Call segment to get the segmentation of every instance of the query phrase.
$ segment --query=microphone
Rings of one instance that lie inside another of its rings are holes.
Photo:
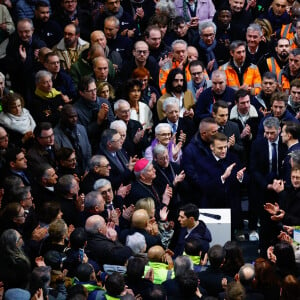
[[[221,216],[216,214],[206,213],[199,212],[201,213],[199,214],[203,214],[202,215],[207,217],[210,218],[218,220],[222,219],[221,218]]]

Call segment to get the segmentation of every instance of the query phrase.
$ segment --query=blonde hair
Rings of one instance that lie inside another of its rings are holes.
[[[153,211],[155,211],[155,203],[153,199],[149,197],[145,198],[143,198],[137,201],[135,205],[135,210],[142,209],[146,210],[149,216],[149,217],[153,217]]]

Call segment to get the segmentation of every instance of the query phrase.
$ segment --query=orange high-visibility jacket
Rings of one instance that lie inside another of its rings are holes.
[[[278,79],[279,73],[281,70],[281,69],[276,60],[274,57],[268,57],[270,58],[266,58],[268,59],[266,60],[269,71],[275,74],[276,74],[277,79]]]
[[[167,79],[168,75],[172,69],[178,68],[178,67],[180,63],[177,61],[173,62],[171,62],[167,63],[160,68],[159,75],[159,86],[162,94],[165,94],[166,92],[165,84],[166,84]],[[185,68],[185,78],[188,83],[191,79],[191,75],[189,70],[189,66],[188,64]]]
[[[251,63],[245,71],[243,77],[243,84],[248,84],[246,85],[251,86],[251,93],[252,95],[256,95],[260,92],[261,88],[261,77],[257,66]],[[227,79],[227,86],[237,90],[241,87],[238,77],[238,75],[235,70],[230,64],[229,62],[220,67],[220,71],[221,70],[225,71]]]

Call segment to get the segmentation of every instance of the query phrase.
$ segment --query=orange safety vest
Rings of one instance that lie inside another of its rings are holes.
[[[172,69],[178,68],[178,67],[180,63],[177,61],[170,63],[172,62],[167,63],[160,68],[159,75],[159,86],[162,94],[164,94],[166,93],[166,89],[165,85],[167,80],[168,75]],[[185,68],[185,78],[188,83],[191,79],[191,75],[189,69],[189,64],[187,64],[187,65]]]
[[[267,64],[269,71],[275,74],[278,80],[279,71],[280,73],[281,69],[276,60],[274,57],[271,57],[267,58]]]
[[[292,23],[290,23],[288,24],[282,25],[280,33],[280,37],[283,38],[287,38],[288,40],[292,40],[294,37],[294,32],[291,32],[292,27]]]
[[[253,64],[250,64],[243,74],[243,84],[247,84],[247,85],[252,87],[251,94],[255,95],[259,94],[259,93],[261,89],[261,77],[257,66]],[[225,71],[227,80],[227,86],[228,86],[236,90],[240,88],[240,83],[238,77],[238,75],[232,66],[230,66],[229,62],[220,67],[219,69]]]
[[[288,78],[283,74],[283,70],[281,70],[278,77],[278,84],[281,85],[282,89],[282,91],[288,94],[289,94],[290,90],[290,83]]]

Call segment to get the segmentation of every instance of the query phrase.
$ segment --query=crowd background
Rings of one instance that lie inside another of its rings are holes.
[[[299,245],[293,237],[300,220],[300,3],[296,0],[228,0],[159,0],[0,0],[0,294],[1,299],[201,299],[300,299]],[[202,208],[226,208],[231,210],[231,240],[222,245],[217,244],[207,225],[198,218]],[[260,244],[254,261],[245,261],[239,242],[247,241]],[[242,202],[249,204],[246,212],[242,210]]]

